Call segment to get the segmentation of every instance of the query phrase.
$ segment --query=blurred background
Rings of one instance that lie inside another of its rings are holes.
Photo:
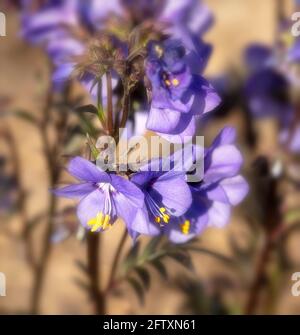
[[[291,274],[300,270],[300,215],[299,168],[296,157],[278,149],[278,128],[274,117],[259,119],[249,116],[243,97],[243,89],[248,76],[244,61],[245,48],[256,42],[271,47],[279,40],[279,16],[286,15],[287,21],[294,10],[294,1],[258,0],[205,0],[215,18],[215,23],[205,36],[205,40],[213,44],[214,50],[205,73],[212,80],[222,96],[224,103],[206,123],[202,130],[207,146],[225,124],[237,127],[239,147],[245,158],[244,174],[251,185],[251,191],[242,205],[235,209],[230,224],[224,229],[208,228],[196,242],[202,252],[192,253],[193,271],[189,270],[171,258],[164,262],[169,278],[163,279],[156,269],[149,269],[151,276],[151,287],[145,294],[144,303],[140,303],[133,289],[124,282],[108,298],[107,314],[242,314],[247,312],[247,302],[253,290],[259,292],[253,313],[268,314],[300,314],[300,297],[294,297],[291,292],[292,283]],[[29,314],[34,275],[29,257],[39,257],[44,244],[45,212],[49,206],[49,162],[45,159],[43,131],[34,124],[35,118],[40,118],[47,96],[50,69],[47,57],[43,51],[26,43],[19,36],[19,12],[13,1],[0,1],[0,10],[7,16],[7,36],[0,38],[0,218],[0,272],[5,273],[7,282],[7,297],[0,297],[0,314]],[[81,266],[85,261],[85,244],[76,238],[74,214],[71,207],[76,202],[60,200],[54,222],[53,245],[47,264],[48,268],[45,280],[39,314],[93,314],[92,304],[85,291],[85,279]],[[102,264],[101,281],[105,282],[108,277],[113,255],[122,233],[120,225],[115,225],[108,234],[103,234],[101,246]],[[58,165],[63,166],[66,155],[70,155],[85,140],[72,124],[72,141],[67,142]],[[284,163],[292,177],[280,181],[276,198],[270,190],[274,185],[269,171],[281,171]],[[282,222],[279,239],[276,231],[265,227],[275,217]],[[55,142],[58,133],[49,128],[48,141]],[[63,172],[59,182],[66,182],[69,177]],[[143,237],[142,244],[147,243],[147,238]],[[82,99],[87,99],[81,91]],[[132,244],[128,240],[128,250]]]

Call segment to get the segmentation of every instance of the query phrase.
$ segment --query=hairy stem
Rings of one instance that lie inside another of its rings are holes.
[[[10,143],[11,147],[11,153],[13,157],[15,176],[16,174],[17,183],[19,190],[18,208],[21,216],[23,225],[22,234],[23,239],[25,243],[25,254],[26,260],[29,266],[33,269],[35,269],[35,261],[34,256],[33,246],[29,224],[29,220],[26,207],[27,194],[22,185],[22,171],[20,159],[17,145],[13,136],[9,134]]]
[[[99,256],[100,242],[101,234],[95,233],[88,233],[87,238],[87,251],[88,267],[88,271],[90,279],[90,289],[91,297],[94,303],[95,313],[99,315],[104,315],[106,311],[106,304],[105,297],[101,289],[101,281],[100,281],[102,277],[100,271],[100,261]]]
[[[280,213],[278,209],[280,208],[280,199],[278,195],[278,191],[279,179],[272,177],[268,171],[267,181],[264,185],[267,190],[262,201],[262,206],[265,211],[264,218],[262,223],[264,228],[265,236],[265,240],[261,250],[258,256],[257,263],[254,272],[254,277],[245,307],[245,314],[250,315],[254,314],[260,301],[261,292],[267,281],[267,270],[269,263],[270,257],[282,232],[283,227]]]
[[[112,79],[111,72],[107,72],[106,74],[107,86],[107,128],[109,135],[113,135],[113,105]]]
[[[57,203],[56,198],[53,194],[50,194],[50,200],[45,231],[42,240],[42,250],[40,258],[36,266],[33,290],[31,300],[31,310],[32,314],[38,314],[40,309],[40,303],[46,271],[51,250],[51,246],[52,224],[54,214],[56,210]],[[43,148],[44,153],[46,158],[48,168],[50,169],[50,187],[53,188],[58,180],[59,174],[56,170],[54,163],[54,158],[50,149],[50,145],[47,134],[47,126],[49,118],[49,113],[51,106],[51,98],[48,94],[47,103],[45,109],[43,123],[42,121],[41,133]]]
[[[35,281],[31,301],[31,310],[32,314],[39,314],[41,296],[47,267],[51,251],[51,240],[50,240],[52,233],[52,224],[53,216],[55,212],[57,201],[55,196],[51,196],[49,209],[48,218],[44,235],[43,240],[42,238],[43,244],[43,248],[41,256],[38,265],[36,266],[35,277]]]
[[[256,308],[259,303],[260,294],[265,284],[267,275],[266,273],[266,269],[269,263],[270,257],[275,248],[277,244],[278,239],[280,238],[283,231],[283,227],[281,223],[271,232],[266,236],[265,242],[261,250],[256,267],[255,273],[255,277],[252,285],[250,289],[250,292],[248,300],[246,304],[245,311],[245,315],[251,315],[255,313]]]
[[[109,291],[114,285],[115,278],[117,270],[117,267],[119,263],[123,248],[124,248],[127,237],[128,236],[127,229],[125,228],[121,238],[118,246],[113,260],[111,269],[108,281],[107,286],[106,292],[110,292]]]
[[[50,89],[48,93],[43,116],[43,119],[41,123],[40,132],[42,140],[43,149],[49,170],[50,188],[53,189],[59,181],[61,169],[57,166],[57,162],[60,152],[60,147],[64,140],[67,124],[68,117],[66,111],[61,111],[60,116],[60,122],[58,122],[56,126],[57,138],[56,142],[53,148],[51,150],[51,144],[47,132],[50,119],[50,114],[52,106],[52,90]],[[57,197],[52,193],[50,193],[50,198],[49,202],[48,213],[45,231],[42,240],[42,250],[40,258],[36,266],[33,290],[31,300],[31,311],[34,315],[39,313],[41,299],[47,267],[52,249],[51,238],[53,230],[53,219],[57,209]],[[65,92],[65,102],[67,101],[70,90],[70,86]]]
[[[120,128],[125,128],[128,117],[129,112],[130,100],[130,96],[129,92],[128,92],[124,94],[122,110],[122,118],[120,124]]]

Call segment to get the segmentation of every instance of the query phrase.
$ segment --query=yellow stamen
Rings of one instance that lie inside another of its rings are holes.
[[[162,213],[166,212],[166,208],[162,207],[159,209],[161,213]]]
[[[185,220],[185,222],[181,225],[181,229],[182,233],[186,235],[189,234],[190,228],[190,222],[189,220]]]
[[[156,223],[160,223],[161,222],[161,218],[159,217],[155,217],[155,221]]]
[[[97,221],[96,222],[96,218],[92,218],[94,219],[90,219],[87,224],[90,228],[91,227],[95,225]]]
[[[93,219],[89,221],[88,225],[91,226],[92,226],[91,232],[95,232],[100,228],[101,228],[103,221],[103,213],[101,212],[99,212],[96,217],[96,218]]]
[[[104,221],[102,227],[104,231],[106,229],[109,228],[110,224],[109,226],[110,216],[109,215],[105,215]]]
[[[167,79],[166,81],[165,79],[165,83],[167,86],[171,86],[171,82]]]
[[[167,215],[163,215],[163,220],[165,223],[169,223],[169,216]]]
[[[178,86],[180,82],[179,81],[177,78],[173,78],[175,79],[172,79],[172,85],[176,87],[177,86]]]

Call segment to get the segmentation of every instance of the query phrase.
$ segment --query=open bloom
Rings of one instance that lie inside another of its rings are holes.
[[[68,168],[68,172],[80,181],[80,183],[67,186],[53,191],[56,195],[68,198],[79,198],[80,200],[77,210],[77,215],[82,225],[93,232],[98,232],[106,230],[114,224],[118,217],[123,219],[131,236],[135,236],[131,227],[137,211],[144,206],[144,196],[140,189],[131,182],[122,177],[104,172],[91,162],[80,157],[76,157],[70,161]]]
[[[167,172],[143,171],[135,173],[131,178],[131,181],[141,189],[145,197],[145,203],[143,208],[137,210],[137,214],[132,224],[132,229],[141,234],[154,235],[159,234],[163,226],[169,224],[173,217],[179,216],[186,212],[192,203],[191,193],[185,179],[185,174],[171,170]]]
[[[244,178],[239,174],[243,161],[241,154],[234,144],[236,136],[234,128],[225,127],[216,138],[210,148],[205,151],[204,158],[204,175],[202,181],[195,183],[189,183],[190,190],[192,195],[192,204],[186,213],[179,217],[173,217],[169,224],[164,226],[163,230],[174,243],[183,243],[200,234],[207,226],[224,227],[229,221],[232,207],[239,204],[243,200],[247,194],[249,189],[248,185]]]
[[[210,84],[199,74],[203,69],[206,63],[210,53],[210,47],[199,41],[197,51],[188,51],[178,39],[168,39],[162,43],[156,42],[149,43],[149,53],[146,65],[147,75],[150,80],[152,87],[152,101],[147,124],[147,128],[158,133],[162,136],[173,142],[183,142],[185,136],[193,136],[196,131],[196,122],[199,117],[215,108],[220,103],[220,98]]]
[[[187,182],[185,176],[186,172],[177,168],[175,155],[169,157],[171,164],[171,171],[163,172],[161,160],[157,160],[161,171],[150,171],[153,166],[157,170],[157,162],[153,161],[142,167],[140,171],[131,176],[131,181],[143,191],[145,198],[145,204],[143,208],[139,208],[131,227],[137,233],[149,235],[166,234],[173,243],[183,243],[198,235],[208,226],[224,227],[229,221],[232,207],[239,204],[247,195],[249,188],[244,178],[239,174],[243,161],[241,154],[234,144],[236,136],[235,129],[226,126],[221,132],[210,147],[204,152],[204,174],[200,182]]]

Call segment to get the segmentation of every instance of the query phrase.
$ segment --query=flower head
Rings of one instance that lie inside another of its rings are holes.
[[[98,232],[106,230],[114,224],[118,217],[123,219],[127,227],[130,234],[133,234],[131,226],[138,209],[143,207],[144,200],[144,196],[140,189],[131,182],[120,176],[113,174],[109,174],[100,170],[96,165],[80,157],[76,157],[70,161],[68,168],[69,173],[80,181],[80,183],[67,186],[53,191],[56,195],[69,198],[79,198],[80,200],[77,210],[77,215],[81,223],[85,228],[94,232]]]
[[[248,192],[248,185],[244,178],[239,174],[243,160],[241,154],[234,144],[236,135],[234,128],[226,127],[221,132],[216,138],[210,148],[205,151],[204,160],[204,175],[202,180],[197,183],[189,183],[190,191],[192,195],[192,203],[189,209],[181,217],[172,218],[169,225],[165,226],[163,230],[174,243],[183,243],[200,234],[207,226],[225,227],[229,220],[232,206],[238,205],[244,199]]]
[[[148,120],[147,121],[147,128],[174,142],[180,142],[184,140],[184,136],[194,136],[196,129],[196,121],[201,115],[210,111],[218,105],[220,101],[219,97],[210,84],[202,77],[198,74],[203,68],[207,61],[210,51],[210,47],[199,41],[197,51],[188,51],[179,40],[173,39],[168,39],[162,43],[156,42],[149,43],[149,54],[147,59],[146,68],[147,74],[152,86],[152,101]]]
[[[131,181],[141,189],[145,197],[145,202],[144,207],[138,210],[135,218],[132,224],[132,229],[142,234],[155,235],[160,233],[162,227],[169,224],[172,220],[172,218],[184,214],[190,206],[192,200],[190,191],[185,179],[184,173],[180,173],[172,170],[167,172],[151,171],[143,171],[135,173],[131,178]]]

